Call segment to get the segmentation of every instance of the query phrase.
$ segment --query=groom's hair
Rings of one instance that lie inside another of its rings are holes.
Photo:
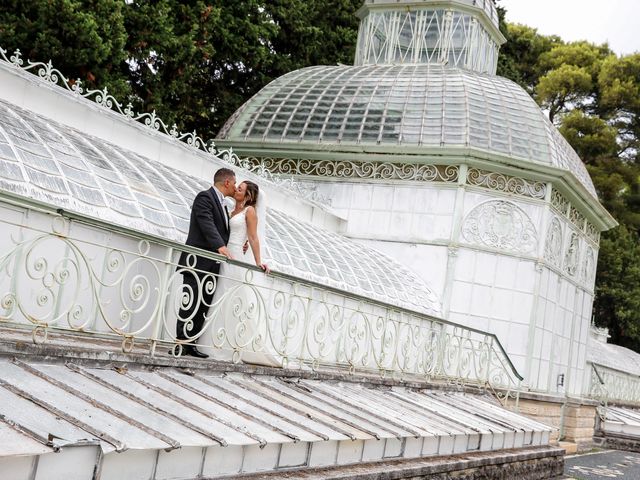
[[[242,183],[246,184],[245,199],[246,197],[245,206],[255,206],[258,199],[259,189],[258,185],[253,182],[245,180]]]
[[[220,169],[216,171],[214,175],[213,182],[215,184],[223,183],[228,179],[236,178],[234,177],[236,176],[234,171],[228,168],[220,168]]]

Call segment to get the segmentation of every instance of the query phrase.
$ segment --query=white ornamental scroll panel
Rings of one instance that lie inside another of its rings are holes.
[[[596,262],[594,249],[589,246],[586,248],[584,261],[582,265],[582,271],[581,275],[583,283],[588,287],[591,287],[595,279],[596,267]]]
[[[462,237],[468,243],[511,252],[525,254],[535,254],[538,241],[535,226],[527,214],[515,204],[509,201],[495,200],[483,203],[477,206],[468,214],[463,223],[462,230]]]
[[[561,222],[558,218],[554,216],[550,224],[547,232],[547,236],[545,244],[544,255],[545,260],[557,268],[561,268],[562,264],[563,231]]]
[[[569,276],[574,277],[578,276],[579,271],[581,247],[581,244],[579,236],[576,232],[572,232],[570,235],[564,258],[564,270]]]

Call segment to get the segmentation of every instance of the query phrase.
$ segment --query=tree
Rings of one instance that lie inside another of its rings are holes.
[[[598,46],[584,41],[579,42],[561,43],[540,55],[538,63],[541,76],[535,90],[537,99],[541,106],[549,112],[549,118],[553,122],[558,114],[567,112],[574,108],[588,110],[593,106],[597,106],[598,92],[597,85],[599,74],[604,60],[612,55],[607,45]]]
[[[604,61],[598,77],[598,85],[601,91],[601,111],[610,118],[613,125],[618,129],[621,146],[621,153],[627,158],[631,158],[638,163],[638,151],[640,147],[640,53],[621,57],[611,56]]]
[[[618,130],[598,116],[589,115],[579,109],[574,109],[562,118],[562,123],[559,130],[576,151],[581,159],[588,165],[593,165],[599,159],[604,157],[609,158],[615,157],[618,153],[619,147],[617,141]]]
[[[511,25],[501,22],[501,29],[510,42],[501,51],[499,72],[520,83],[531,93],[586,164],[602,204],[620,222],[620,227],[604,233],[601,241],[595,292],[594,312],[596,324],[609,327],[614,342],[640,351],[640,241],[640,160],[638,153],[640,138],[640,54],[619,57],[613,54],[607,45],[596,45],[586,42],[564,42],[556,37],[545,37],[528,27]]]
[[[499,6],[501,31],[508,41],[501,48],[498,63],[497,74],[510,79],[521,85],[531,96],[534,92],[542,72],[538,62],[540,57],[546,52],[550,51],[553,47],[562,43],[559,37],[553,36],[545,36],[538,34],[536,29],[524,25],[508,24],[504,21],[504,10]]]
[[[599,326],[609,328],[612,342],[637,350],[640,343],[640,323],[637,318],[640,311],[640,248],[637,233],[629,230],[622,225],[605,235],[601,242],[598,266],[596,292],[597,301],[594,305],[594,315]]]
[[[87,88],[101,88],[106,86],[118,98],[126,98],[130,91],[125,64],[127,57],[125,46],[127,35],[125,30],[123,13],[124,3],[120,0],[4,0],[0,11],[0,46],[12,52],[16,49],[20,49],[24,57],[46,61],[51,60],[54,66],[63,72],[68,77],[73,79],[80,78]]]
[[[271,79],[264,73],[269,71],[273,52],[271,45],[278,29],[264,9],[263,3],[257,0],[230,2],[219,0],[215,2],[166,0],[138,0],[128,3],[125,9],[125,24],[129,33],[127,44],[134,101],[138,110],[155,111],[169,124],[176,123],[180,131],[196,130],[203,138],[211,138],[239,105]]]

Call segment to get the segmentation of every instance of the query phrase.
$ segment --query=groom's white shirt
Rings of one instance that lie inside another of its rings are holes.
[[[229,227],[229,213],[224,201],[225,199],[224,195],[214,185],[213,188],[217,195],[221,206],[223,211],[225,212],[225,220],[227,228]]]

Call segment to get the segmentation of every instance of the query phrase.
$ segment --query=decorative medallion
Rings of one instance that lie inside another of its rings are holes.
[[[462,228],[462,236],[468,242],[493,248],[520,253],[536,253],[537,235],[534,225],[524,211],[513,203],[506,201],[489,201],[477,206],[467,215]]]
[[[550,263],[559,268],[561,267],[562,259],[562,251],[563,235],[561,222],[557,217],[553,217],[547,233],[547,235],[544,252],[544,258]]]
[[[564,264],[564,268],[565,272],[571,276],[575,276],[578,272],[578,268],[580,253],[580,242],[579,237],[577,233],[573,232],[571,235],[568,247],[565,255]]]

